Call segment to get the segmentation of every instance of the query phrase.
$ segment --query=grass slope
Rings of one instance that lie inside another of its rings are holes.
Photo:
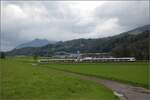
[[[15,59],[7,59],[5,60],[0,60],[0,69],[1,81],[0,85],[1,87],[0,94],[1,100],[116,100],[117,98],[113,95],[111,91],[101,85],[89,81],[78,79],[77,77],[69,76],[65,75],[65,73],[51,69],[47,67],[44,67],[40,65],[34,65],[30,62],[26,62],[24,58],[24,60]]]
[[[130,83],[135,85],[139,85],[148,88],[148,83],[149,85],[148,78],[149,68],[148,63],[144,62],[135,62],[130,63],[125,62],[123,63],[105,63],[89,64],[49,64],[49,67],[55,68],[63,70],[70,71],[83,74],[97,76],[97,77],[106,78],[119,81]]]

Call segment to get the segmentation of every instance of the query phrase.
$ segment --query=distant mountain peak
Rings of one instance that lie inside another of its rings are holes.
[[[39,41],[43,40],[48,41],[47,39],[43,39],[37,38],[31,41]]]
[[[37,38],[33,40],[19,45],[15,48],[18,49],[28,47],[41,47],[46,45],[50,43],[52,42],[50,42],[46,39],[41,39]]]

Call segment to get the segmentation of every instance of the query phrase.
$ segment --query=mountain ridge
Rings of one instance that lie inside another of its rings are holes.
[[[49,44],[45,46],[37,48],[29,48],[17,49],[13,50],[7,54],[11,55],[31,55],[29,56],[36,54],[40,56],[52,56],[56,54],[58,52],[62,52],[62,51],[71,53],[75,53],[79,50],[82,53],[93,53],[100,52],[98,53],[106,52],[111,53],[113,56],[122,57],[128,56],[129,57],[133,56],[137,58],[138,59],[149,59],[149,51],[148,53],[149,45],[148,47],[149,39],[149,29],[150,25],[146,26],[145,26],[137,28],[127,32],[122,33],[118,35],[103,38],[91,39],[78,39],[67,41],[61,42],[63,41],[58,42],[54,44]],[[130,33],[132,32],[133,34]]]

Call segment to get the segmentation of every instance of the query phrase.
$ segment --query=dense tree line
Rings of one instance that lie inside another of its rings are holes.
[[[121,56],[126,57],[136,57],[136,59],[143,59],[148,60],[149,58],[149,31],[144,31],[144,32],[138,35],[133,35],[133,36],[131,35],[130,37],[130,35],[124,40],[127,41],[122,44],[119,44],[119,45],[112,49],[112,55],[116,56],[117,57],[123,57]],[[120,42],[119,40],[118,42]]]

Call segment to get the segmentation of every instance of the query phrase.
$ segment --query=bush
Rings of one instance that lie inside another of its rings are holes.
[[[38,55],[36,54],[34,54],[33,57],[34,60],[37,60],[38,59]]]
[[[0,57],[1,59],[5,59],[6,56],[4,52],[0,52]]]

